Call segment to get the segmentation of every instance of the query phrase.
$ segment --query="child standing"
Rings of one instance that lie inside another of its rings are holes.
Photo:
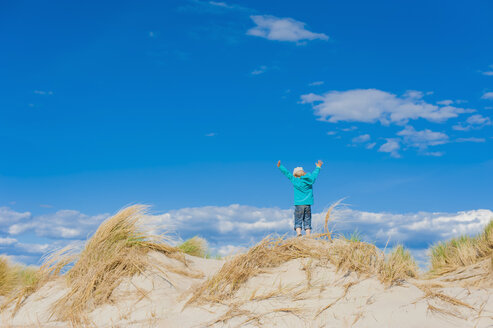
[[[292,182],[294,189],[294,203],[295,207],[294,216],[295,221],[294,228],[296,230],[297,236],[301,236],[303,227],[308,237],[311,232],[311,206],[313,203],[313,191],[312,187],[318,175],[323,162],[319,160],[316,164],[315,170],[311,173],[305,173],[302,167],[296,167],[293,171],[292,175],[285,167],[281,165],[281,161],[278,161],[277,165],[281,172]]]

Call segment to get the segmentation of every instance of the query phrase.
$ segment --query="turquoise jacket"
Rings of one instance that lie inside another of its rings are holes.
[[[294,205],[313,205],[313,191],[312,187],[320,171],[320,167],[316,167],[314,171],[305,175],[301,177],[295,177],[282,165],[280,165],[279,168],[282,173],[291,181],[294,187]]]

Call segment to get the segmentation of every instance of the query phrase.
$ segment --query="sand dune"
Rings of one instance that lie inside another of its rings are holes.
[[[483,233],[475,237],[465,237],[440,244],[433,248],[432,271],[420,274],[410,254],[399,246],[386,255],[372,244],[343,238],[332,239],[329,233],[300,238],[266,238],[246,252],[223,259],[206,259],[205,240],[197,238],[190,240],[179,248],[169,245],[164,238],[141,231],[137,222],[145,216],[145,206],[135,205],[122,210],[101,225],[80,253],[72,253],[69,248],[54,254],[24,286],[15,279],[16,269],[2,262],[3,290],[15,290],[2,299],[0,318],[2,327],[168,327],[187,328],[210,327],[473,327],[493,327],[493,221],[488,225]],[[70,262],[74,265],[62,275],[60,270]]]
[[[334,265],[325,261],[305,258],[291,260],[275,268],[267,269],[251,278],[235,292],[234,297],[218,302],[185,305],[195,290],[223,266],[225,260],[205,259],[186,255],[185,263],[158,252],[151,252],[146,255],[153,266],[145,272],[123,280],[112,294],[107,304],[88,310],[91,325],[98,327],[337,327],[491,327],[493,323],[493,289],[487,276],[489,263],[485,261],[433,279],[409,279],[393,286],[385,286],[376,276],[367,276],[351,271],[338,271]],[[12,316],[13,304],[1,312],[2,327],[67,327],[70,323],[57,321],[51,315],[51,306],[68,291],[63,276],[49,282],[26,299],[16,314]]]

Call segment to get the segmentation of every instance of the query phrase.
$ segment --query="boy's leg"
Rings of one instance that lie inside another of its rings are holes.
[[[303,206],[297,205],[295,205],[294,216],[294,229],[295,229],[298,236],[301,235],[302,225],[304,211]]]
[[[305,206],[304,215],[304,225],[305,231],[307,236],[310,236],[312,227],[311,226],[311,205],[307,205]]]

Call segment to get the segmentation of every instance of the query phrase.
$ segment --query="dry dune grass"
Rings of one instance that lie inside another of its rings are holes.
[[[307,258],[319,260],[319,263],[331,262],[338,270],[343,272],[352,271],[362,275],[377,275],[385,283],[391,284],[417,275],[417,268],[409,252],[405,251],[401,246],[396,248],[386,259],[382,251],[371,244],[363,242],[349,242],[343,239],[330,240],[328,234],[319,234],[309,238],[280,238],[267,237],[247,252],[236,256],[224,264],[222,268],[212,277],[197,288],[187,304],[206,302],[222,302],[234,296],[235,292],[250,278],[271,268],[277,267],[286,262],[294,259]]]
[[[270,236],[265,238],[246,253],[237,255],[223,265],[221,269],[212,277],[199,286],[186,304],[206,302],[222,302],[234,296],[235,292],[250,278],[270,268],[277,267],[290,260],[302,258],[316,259],[320,262],[329,262],[336,266],[337,270],[346,272],[353,271],[363,275],[377,275],[383,283],[392,284],[417,275],[418,269],[410,253],[401,246],[396,247],[390,255],[385,257],[384,253],[374,245],[356,240],[352,241],[345,238],[332,239],[332,234],[328,227],[333,209],[341,203],[342,199],[335,203],[329,208],[325,217],[324,234],[313,234],[311,238],[274,238]],[[309,284],[312,263],[310,261],[310,268],[304,266]]]
[[[128,277],[138,273],[143,273],[149,264],[146,258],[146,253],[152,250],[160,252],[184,262],[183,253],[165,243],[162,236],[151,235],[139,229],[137,223],[145,214],[147,206],[135,205],[123,209],[112,217],[103,222],[78,256],[73,266],[65,275],[70,291],[54,305],[53,314],[59,320],[66,320],[76,323],[85,320],[84,315],[88,308],[97,306],[106,302],[123,277]],[[62,268],[75,259],[68,248],[53,255],[46,266],[55,274],[59,273]]]
[[[313,257],[314,258],[321,258],[323,252],[319,249],[304,246],[305,239],[301,238],[293,238],[289,239],[275,238],[269,236],[253,247],[246,254],[239,254],[224,264],[222,268],[214,276],[199,287],[188,302],[188,304],[198,301],[220,301],[224,299],[232,297],[237,290],[251,277],[256,275],[262,272],[266,269],[276,267],[292,259]]]
[[[493,220],[491,220],[482,233],[474,237],[464,236],[452,239],[446,242],[440,242],[432,247],[431,248],[431,268],[430,273],[433,275],[440,275],[454,270],[460,267],[471,265],[481,260],[485,259],[489,256],[493,256]]]
[[[34,267],[11,264],[6,257],[0,257],[0,296],[5,296],[7,301],[2,305],[2,309],[13,301],[17,301],[18,298],[23,299],[25,294],[30,294],[38,284],[40,279],[40,269]]]
[[[13,267],[6,258],[0,256],[0,295],[5,296],[9,294],[17,287],[18,281],[18,276]]]
[[[387,257],[386,261],[382,263],[380,271],[380,276],[383,281],[388,282],[392,282],[401,281],[406,279],[410,277],[414,278],[418,276],[418,268],[413,258],[409,251],[404,249],[403,245],[397,245],[393,250]]]
[[[0,258],[0,295],[5,297],[0,307],[0,311],[2,311],[10,305],[14,304],[12,315],[14,315],[28,296],[38,289],[47,276],[44,272],[42,268],[38,268],[30,266],[16,265],[9,263],[8,259],[4,258]]]

